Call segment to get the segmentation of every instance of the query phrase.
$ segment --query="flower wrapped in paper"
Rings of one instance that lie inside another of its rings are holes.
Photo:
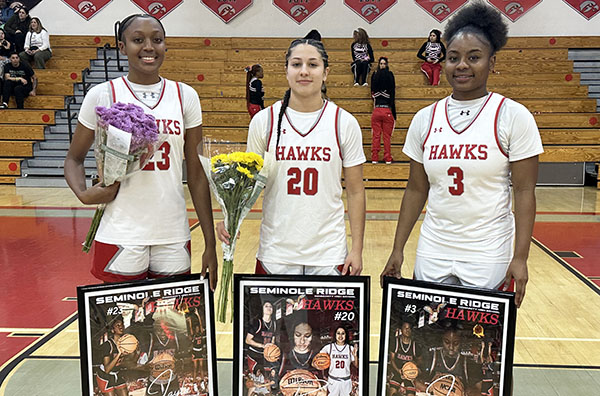
[[[97,122],[96,126],[94,151],[99,178],[101,183],[106,186],[122,181],[127,177],[143,168],[152,157],[161,142],[160,136],[155,118],[151,115],[147,114],[137,105],[118,102],[109,107],[96,106]],[[83,246],[83,252],[89,252],[105,209],[105,204],[101,204],[97,208]]]
[[[203,163],[212,190],[223,211],[225,228],[231,237],[229,244],[222,243],[223,253],[223,267],[220,281],[221,285],[218,299],[217,318],[220,322],[225,322],[229,297],[233,292],[233,260],[236,243],[236,238],[243,220],[250,211],[266,184],[269,160],[264,160],[259,154],[242,152],[234,152],[229,154],[221,154],[213,156],[208,164],[208,159],[203,158]]]

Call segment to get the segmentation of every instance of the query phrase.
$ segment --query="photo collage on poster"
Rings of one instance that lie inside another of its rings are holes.
[[[213,302],[207,279],[201,280],[199,274],[158,280],[78,287],[80,341],[83,395],[98,396],[108,394],[136,396],[156,395],[216,396],[216,362],[214,336]]]
[[[516,311],[513,294],[486,290],[436,284],[410,280],[386,278],[384,284],[378,391],[378,396],[423,396],[427,395],[446,396],[496,396],[511,395],[511,386]]]
[[[289,276],[271,276],[267,277],[235,275],[235,306],[242,308],[236,310],[234,324],[234,395],[241,396],[263,395],[282,396],[326,396],[332,394],[343,396],[356,396],[368,394],[368,307],[369,285],[367,277],[308,277],[304,280]]]

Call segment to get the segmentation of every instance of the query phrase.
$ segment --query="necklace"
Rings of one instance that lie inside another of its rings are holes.
[[[451,371],[455,369],[458,363],[460,357],[460,353],[456,358],[456,359],[454,363],[451,367],[448,366],[445,359],[443,349],[441,352],[442,361],[445,367],[448,371]]]
[[[306,367],[311,357],[310,351],[306,353],[308,356],[304,362],[301,362],[297,355],[295,350],[293,348],[292,351],[294,357],[298,364],[302,367]],[[299,353],[297,354],[304,355],[304,353],[297,352]]]
[[[263,319],[264,320],[262,320],[266,329],[266,330],[270,331],[273,323],[274,322],[270,321],[268,322]]]
[[[409,349],[410,349],[412,342],[412,338],[407,345],[406,350],[404,347],[405,343],[401,340],[401,348],[404,353],[408,353]]]
[[[328,101],[324,101],[324,105],[322,106],[315,119],[308,131],[304,133],[294,126],[292,122],[290,117],[289,117],[287,109],[286,108],[285,115],[285,116],[287,120],[290,125],[296,132],[302,136],[305,136],[309,134],[316,127],[320,120],[321,119],[326,107],[329,102]]]

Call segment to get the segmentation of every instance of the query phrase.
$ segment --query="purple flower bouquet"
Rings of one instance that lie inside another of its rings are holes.
[[[152,157],[158,146],[162,143],[155,118],[151,115],[144,113],[143,109],[136,105],[117,102],[108,108],[100,106],[96,107],[97,123],[95,134],[95,146],[94,150],[97,168],[101,183],[106,186],[122,181],[128,176],[142,169]],[[83,246],[83,252],[89,252],[105,209],[105,204],[101,204],[97,208]]]

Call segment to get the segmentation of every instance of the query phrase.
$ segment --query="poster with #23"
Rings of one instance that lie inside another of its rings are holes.
[[[236,310],[234,317],[234,396],[245,396],[265,394],[284,396],[362,396],[368,394],[368,366],[369,318],[368,311],[369,277],[307,276],[275,276],[235,275],[234,295]]]
[[[214,315],[212,296],[207,279],[201,279],[198,274],[150,280],[78,287],[78,305],[81,363],[82,394],[86,396],[122,395],[135,396],[159,395],[164,396],[192,395],[199,396],[217,396]]]

